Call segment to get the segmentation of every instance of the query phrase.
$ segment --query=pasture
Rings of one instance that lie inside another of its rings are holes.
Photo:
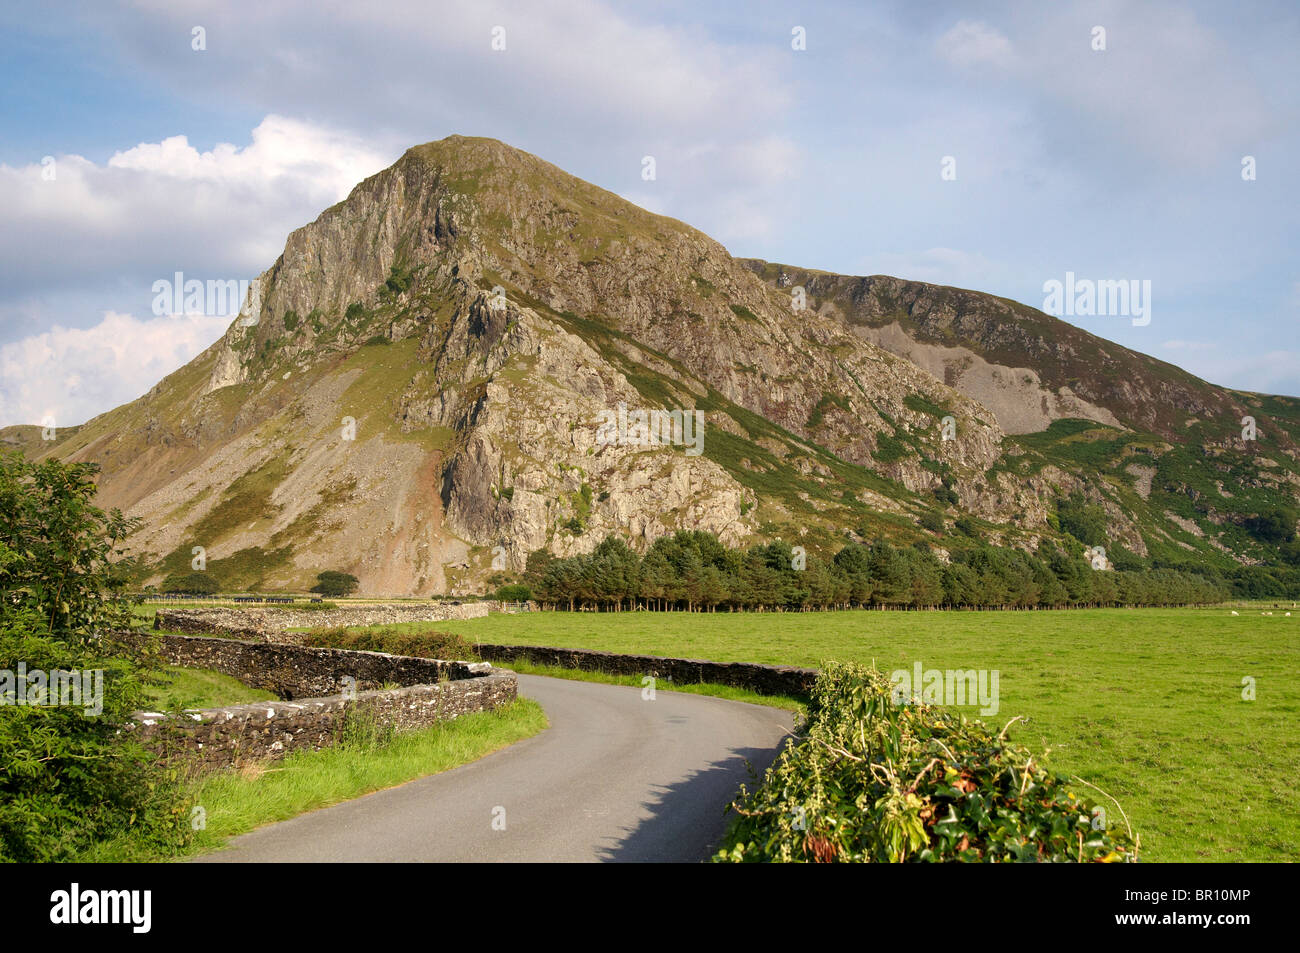
[[[1082,778],[1117,799],[1140,837],[1146,861],[1300,861],[1300,816],[1293,793],[1300,776],[1300,611],[1287,618],[1284,611],[1241,606],[1237,617],[1227,609],[1116,609],[1002,612],[625,613],[528,613],[403,627],[449,630],[481,642],[547,645],[672,656],[815,666],[830,658],[874,662],[883,672],[912,668],[998,671],[999,710],[983,720],[999,724],[1019,715],[1011,736],[1043,755],[1056,772]],[[1109,824],[1125,823],[1107,799],[1086,788],[1087,794],[1107,806]],[[1253,679],[1255,700],[1245,700],[1243,679]],[[960,709],[968,717],[980,717],[976,705]]]

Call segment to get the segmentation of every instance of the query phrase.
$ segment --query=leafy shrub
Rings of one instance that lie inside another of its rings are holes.
[[[95,466],[52,460],[33,465],[16,454],[0,454],[0,671],[6,672],[4,691],[17,693],[17,671],[101,673],[102,703],[82,697],[77,705],[0,705],[0,861],[38,862],[63,861],[114,837],[133,837],[141,842],[174,845],[190,836],[175,775],[163,769],[119,727],[144,705],[146,681],[158,660],[129,650],[113,633],[133,626],[123,586],[130,567],[118,545],[134,524],[115,510],[109,515],[93,506]]]
[[[345,597],[356,591],[360,581],[353,575],[337,571],[324,571],[317,575],[317,585],[313,586],[310,591],[327,597]]]
[[[955,491],[947,486],[935,487],[931,492],[935,498],[941,502],[950,505],[957,505],[959,502],[959,498]]]
[[[876,434],[876,450],[871,455],[877,463],[890,463],[903,459],[909,455],[912,451],[908,444],[894,435],[882,431]]]
[[[511,602],[526,602],[532,599],[532,591],[527,585],[517,584],[508,584],[500,587],[496,592],[495,597],[500,600]]]
[[[401,269],[396,264],[390,267],[390,274],[385,283],[386,290],[392,294],[399,295],[406,292],[412,284],[413,276],[409,270]]]
[[[903,401],[904,405],[914,411],[941,418],[948,413],[947,409],[940,405],[933,402],[923,395],[919,394],[908,394]]]
[[[472,660],[476,658],[472,645],[457,634],[437,631],[407,632],[381,628],[350,630],[344,627],[313,630],[307,634],[304,644],[310,646],[381,652],[395,655],[448,660]]]
[[[1061,531],[1072,535],[1087,546],[1103,546],[1107,540],[1105,514],[1098,506],[1085,504],[1081,499],[1076,497],[1071,499],[1058,501],[1057,514]]]
[[[938,533],[944,532],[945,528],[945,521],[941,515],[932,511],[926,511],[919,517],[919,525],[923,528]]]
[[[1251,516],[1244,521],[1245,528],[1260,541],[1277,544],[1289,542],[1295,538],[1295,530],[1296,518],[1294,514],[1278,508]]]
[[[805,740],[789,744],[752,795],[743,789],[734,809],[739,816],[714,861],[906,862],[973,861],[1115,862],[1136,860],[1137,848],[1125,832],[1094,829],[1094,811],[1068,780],[1048,773],[1029,752],[983,724],[930,705],[893,703],[889,677],[865,665],[832,662],[824,667],[813,689]]]
[[[1121,545],[1113,544],[1107,552],[1107,557],[1112,567],[1117,571],[1134,572],[1140,572],[1146,568],[1144,561],[1137,555]]]

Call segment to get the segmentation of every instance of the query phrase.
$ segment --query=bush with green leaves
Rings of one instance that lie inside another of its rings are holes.
[[[1106,516],[1100,506],[1085,503],[1081,497],[1076,494],[1070,498],[1057,501],[1057,514],[1060,530],[1073,536],[1087,546],[1104,545],[1109,537],[1106,524]]]
[[[1081,791],[1086,786],[1049,773],[1034,754],[1006,739],[1008,734],[944,709],[922,704],[894,704],[891,681],[882,672],[859,664],[829,662],[814,685],[804,738],[790,742],[753,793],[743,789],[733,808],[738,816],[715,862],[1111,862],[1136,860],[1137,846],[1126,829],[1107,828]]]
[[[0,453],[0,671],[5,672],[14,696],[0,706],[0,860],[32,862],[62,861],[112,837],[130,836],[144,843],[176,844],[188,837],[188,814],[180,798],[177,779],[119,729],[144,703],[144,687],[157,660],[129,650],[114,633],[132,627],[130,606],[123,589],[130,568],[120,544],[133,525],[117,511],[107,514],[93,506],[95,466],[51,461],[33,464],[17,454]],[[17,676],[21,666],[27,672],[102,672],[102,698],[98,704],[18,705]]]
[[[529,602],[532,598],[532,592],[529,586],[522,584],[507,584],[499,587],[495,593],[495,598],[508,602]]]
[[[1247,517],[1243,524],[1250,533],[1262,541],[1275,544],[1282,544],[1295,540],[1296,515],[1292,512],[1281,509],[1274,509]]]
[[[943,533],[946,529],[946,525],[943,516],[933,511],[925,511],[921,515],[918,521],[918,525],[925,529],[938,533]]]
[[[337,571],[325,571],[317,575],[317,583],[310,591],[324,596],[336,598],[349,596],[358,588],[359,580],[353,575]]]

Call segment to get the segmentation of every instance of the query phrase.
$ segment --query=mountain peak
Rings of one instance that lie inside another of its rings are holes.
[[[53,452],[103,464],[103,498],[146,521],[137,544],[160,573],[182,568],[199,545],[230,587],[297,586],[325,567],[354,573],[369,593],[403,596],[477,590],[496,571],[518,571],[531,551],[585,552],[610,533],[641,547],[676,529],[708,529],[730,543],[778,537],[828,552],[845,538],[892,537],[945,550],[952,532],[1030,549],[1063,533],[1062,500],[1115,552],[1176,562],[1185,549],[1220,562],[1260,558],[1238,515],[1300,484],[1291,432],[1300,428],[1297,403],[1228,392],[1003,298],[897,279],[854,278],[731,257],[717,241],[492,138],[454,136],[415,147],[288,238],[282,255],[258,280],[248,311],[217,344],[141,399],[65,434]],[[696,450],[600,438],[600,421],[646,411],[698,411],[705,430]],[[1244,455],[1227,426],[1245,414],[1261,415],[1260,438]],[[1194,425],[1211,460],[1196,457],[1168,435]]]
[[[532,154],[494,138],[454,134],[443,138],[412,146],[405,151],[402,158],[413,158],[429,162],[442,167],[479,168],[486,166],[503,167],[512,164],[540,164],[544,161]]]

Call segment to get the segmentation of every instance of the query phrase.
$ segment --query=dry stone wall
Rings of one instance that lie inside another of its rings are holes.
[[[130,728],[145,746],[168,761],[183,760],[203,770],[280,758],[297,750],[318,750],[337,743],[347,717],[371,718],[375,724],[401,731],[423,728],[470,713],[490,710],[513,701],[518,696],[515,674],[506,670],[494,670],[491,674],[439,684],[416,685],[392,690],[358,692],[356,696],[335,695],[293,702],[278,701],[185,712],[170,717],[157,713],[139,713]]]
[[[400,656],[376,652],[299,646],[287,644],[177,635],[156,635],[167,664],[215,670],[236,678],[248,685],[270,691],[287,700],[330,695],[352,688],[358,690],[379,688],[386,685],[399,687],[476,677],[491,671],[491,664]]]
[[[155,641],[168,664],[213,669],[279,695],[281,700],[169,714],[141,712],[128,727],[146,747],[167,760],[184,760],[204,769],[279,757],[296,750],[316,750],[336,743],[348,717],[365,717],[379,727],[401,731],[421,728],[471,712],[492,710],[517,698],[516,674],[487,663],[405,657],[372,652],[180,635],[134,635],[140,642]]]
[[[390,625],[413,622],[432,622],[485,617],[492,610],[500,611],[501,603],[484,601],[469,603],[402,603],[342,606],[332,609],[310,611],[264,608],[244,608],[160,609],[155,616],[155,628],[162,631],[196,634],[217,634],[261,641],[293,641],[293,633],[286,632],[289,628]]]
[[[672,658],[563,648],[481,643],[475,646],[477,654],[485,660],[509,662],[520,659],[538,664],[627,675],[649,675],[682,683],[708,682],[747,689],[760,694],[802,695],[810,691],[818,673],[817,669],[749,663],[727,663],[696,659]]]

